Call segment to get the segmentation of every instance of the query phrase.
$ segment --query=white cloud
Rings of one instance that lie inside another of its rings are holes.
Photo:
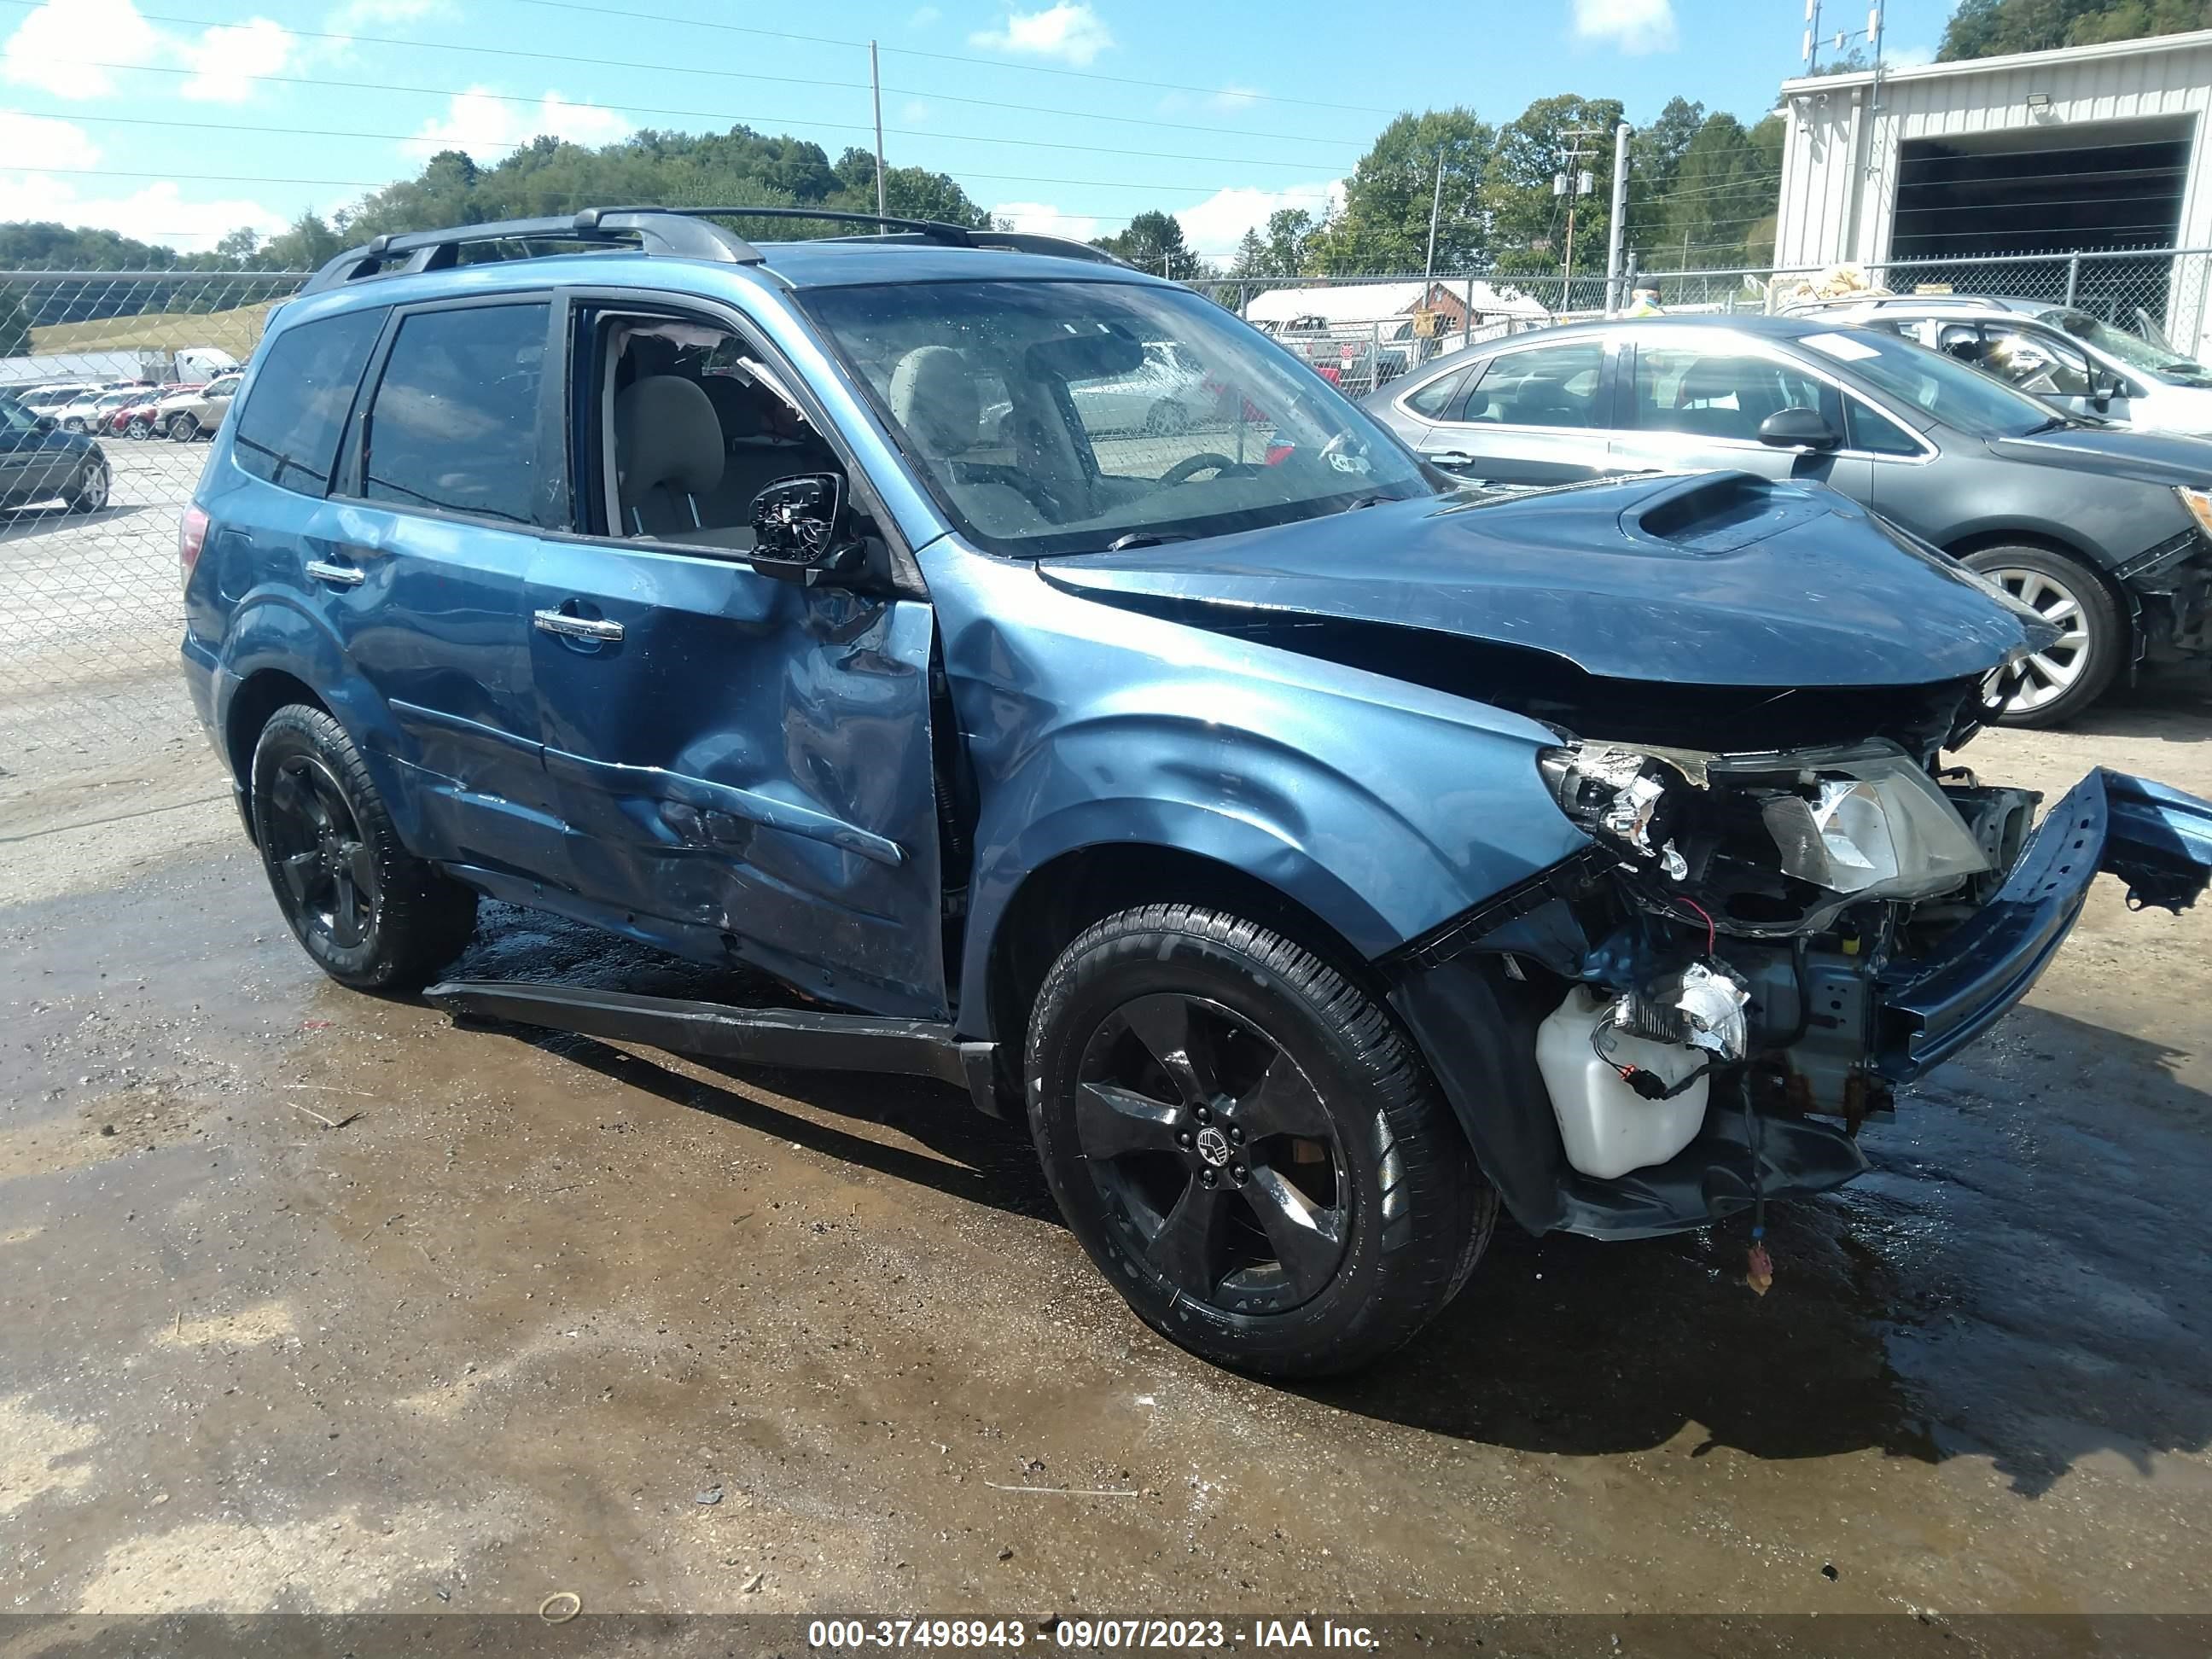
[[[43,0],[0,48],[0,76],[66,99],[91,99],[115,94],[114,69],[177,64],[192,71],[179,90],[186,100],[241,103],[252,95],[255,76],[278,73],[295,58],[297,41],[290,33],[266,17],[209,27],[197,35],[172,33],[154,27],[130,0]]]
[[[1011,53],[1055,59],[1083,68],[1115,44],[1109,30],[1085,0],[1060,0],[1048,9],[1032,13],[1011,12],[1000,28],[977,31],[969,37],[970,45]]]
[[[78,169],[93,167],[99,161],[99,148],[82,128],[68,121],[0,110],[0,156],[4,156],[9,171],[38,171],[47,168]]]
[[[242,25],[210,27],[197,42],[182,45],[182,55],[195,71],[179,89],[186,100],[228,103],[242,103],[252,96],[256,76],[280,74],[291,60],[297,43],[291,33],[269,19],[256,17]]]
[[[495,164],[508,149],[544,134],[582,145],[605,145],[626,137],[635,125],[617,111],[574,104],[550,89],[535,107],[478,86],[451,98],[445,115],[427,121],[405,147],[422,157],[449,148],[464,150],[481,164]]]
[[[1887,68],[1896,69],[1924,66],[1935,62],[1935,49],[1932,46],[1921,45],[1884,49],[1883,59]]]
[[[1010,202],[994,204],[989,210],[994,222],[1004,221],[1012,229],[1089,241],[1102,233],[1100,221],[1095,216],[1063,215],[1054,204],[1030,202]]]
[[[286,221],[256,201],[240,199],[186,202],[174,183],[159,182],[127,196],[90,198],[82,196],[73,184],[46,174],[0,175],[0,221],[33,220],[106,228],[131,238],[182,247],[187,251],[205,251],[229,230],[249,225],[265,239],[286,228]]]
[[[1230,258],[1247,228],[1264,229],[1267,217],[1283,207],[1304,209],[1318,222],[1327,211],[1340,206],[1345,196],[1341,179],[1291,186],[1279,191],[1246,187],[1224,188],[1192,208],[1178,210],[1174,216],[1182,226],[1187,244],[1201,258],[1218,262]]]
[[[937,6],[926,4],[915,10],[908,19],[908,27],[912,29],[926,29],[941,20],[942,12]]]
[[[1221,112],[1239,112],[1251,108],[1262,96],[1256,89],[1231,85],[1210,94],[1208,101],[1210,107]]]
[[[131,0],[46,0],[28,15],[0,50],[0,76],[14,84],[35,88],[64,98],[87,99],[107,95],[116,89],[107,65],[133,66],[150,63],[164,54],[171,44],[141,15]]]
[[[1679,40],[1671,0],[1572,0],[1573,33],[1578,40],[1609,44],[1625,54],[1638,55],[1675,50]]]
[[[918,99],[908,99],[901,106],[899,112],[900,118],[909,125],[920,125],[927,124],[931,116],[931,106],[927,101]]]

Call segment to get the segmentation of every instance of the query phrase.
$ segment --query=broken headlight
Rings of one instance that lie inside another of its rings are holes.
[[[1766,798],[1761,814],[1780,854],[1783,873],[1852,898],[1914,899],[1948,890],[1990,867],[1988,856],[1932,777],[1901,753],[1875,753],[1800,769],[1797,789]]]
[[[1893,744],[1879,741],[1839,748],[1772,754],[1733,756],[1589,743],[1542,750],[1538,763],[1553,797],[1571,820],[1635,868],[1649,870],[1698,895],[1711,914],[1748,933],[1788,933],[1826,924],[1844,901],[1917,899],[1949,890],[1991,867],[1989,854],[1928,772]]]

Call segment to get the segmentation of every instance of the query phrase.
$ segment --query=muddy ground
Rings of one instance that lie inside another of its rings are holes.
[[[1777,1213],[1771,1294],[1743,1286],[1744,1228],[1635,1245],[1503,1233],[1464,1296],[1416,1346],[1366,1376],[1317,1388],[1276,1388],[1215,1371],[1161,1342],[1122,1310],[1056,1220],[1024,1140],[932,1085],[703,1069],[654,1052],[457,1028],[421,1005],[351,995],[321,981],[286,933],[201,751],[163,747],[141,770],[178,803],[143,817],[15,819],[0,857],[0,1611],[528,1610],[566,1590],[592,1610],[2212,1610],[2212,913],[2130,915],[2105,881],[2068,951],[2021,1010],[1865,1135],[1875,1171],[1850,1189]],[[1966,755],[1987,776],[2057,789],[2101,762],[2212,793],[2212,702],[2170,696],[2118,706],[2070,734],[1988,738]],[[652,988],[669,969],[569,927],[492,908],[465,973],[568,974]]]

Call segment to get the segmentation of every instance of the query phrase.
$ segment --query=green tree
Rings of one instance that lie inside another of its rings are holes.
[[[21,290],[12,286],[0,289],[0,358],[32,355],[32,318]]]
[[[1571,206],[1574,228],[1572,267],[1584,276],[1603,276],[1609,232],[1614,130],[1623,117],[1620,100],[1562,94],[1537,100],[1512,122],[1499,129],[1484,195],[1498,270],[1533,276],[1559,274],[1568,261],[1566,230]],[[1554,177],[1565,173],[1571,191],[1577,171],[1592,173],[1592,191],[1572,200],[1554,191]],[[1584,152],[1578,159],[1568,160],[1569,150]]]
[[[258,251],[258,262],[265,268],[285,270],[316,270],[343,250],[344,245],[331,227],[318,215],[307,210],[287,229]]]
[[[1960,0],[1948,24],[1937,56],[1940,61],[1954,61],[2212,28],[2212,0]]]
[[[1387,126],[1346,180],[1343,210],[1314,231],[1295,269],[1310,268],[1329,274],[1420,271],[1424,267],[1441,152],[1442,195],[1436,242],[1436,270],[1462,270],[1480,263],[1489,252],[1480,196],[1496,135],[1471,109],[1456,107],[1399,116]]]
[[[1238,278],[1259,277],[1273,274],[1268,269],[1268,249],[1257,228],[1253,226],[1244,233],[1231,259],[1228,275]]]
[[[1652,204],[1658,215],[1653,240],[1640,246],[1640,263],[1647,269],[1718,269],[1760,262],[1751,255],[1756,236],[1771,253],[1778,185],[1783,123],[1778,119],[1763,121],[1754,135],[1731,115],[1717,112],[1706,119],[1684,153],[1671,190]]]
[[[231,230],[217,241],[215,250],[216,254],[234,264],[242,265],[253,263],[261,247],[260,234],[248,225]]]
[[[1095,240],[1094,244],[1141,270],[1183,282],[1207,274],[1206,266],[1188,246],[1182,227],[1174,216],[1160,210],[1150,210],[1135,215],[1121,233]]]

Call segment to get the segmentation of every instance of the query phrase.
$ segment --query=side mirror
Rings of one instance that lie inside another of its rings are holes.
[[[36,429],[42,434],[49,434],[59,428],[58,421],[50,414],[42,414],[37,416],[35,424]]]
[[[1841,447],[1842,438],[1815,409],[1792,406],[1778,410],[1763,420],[1757,434],[1762,443],[1777,447],[1828,452]]]
[[[755,497],[750,513],[755,542],[750,562],[759,574],[809,586],[842,570],[859,556],[860,546],[851,539],[845,478],[838,473],[826,472],[795,475],[771,483]]]

